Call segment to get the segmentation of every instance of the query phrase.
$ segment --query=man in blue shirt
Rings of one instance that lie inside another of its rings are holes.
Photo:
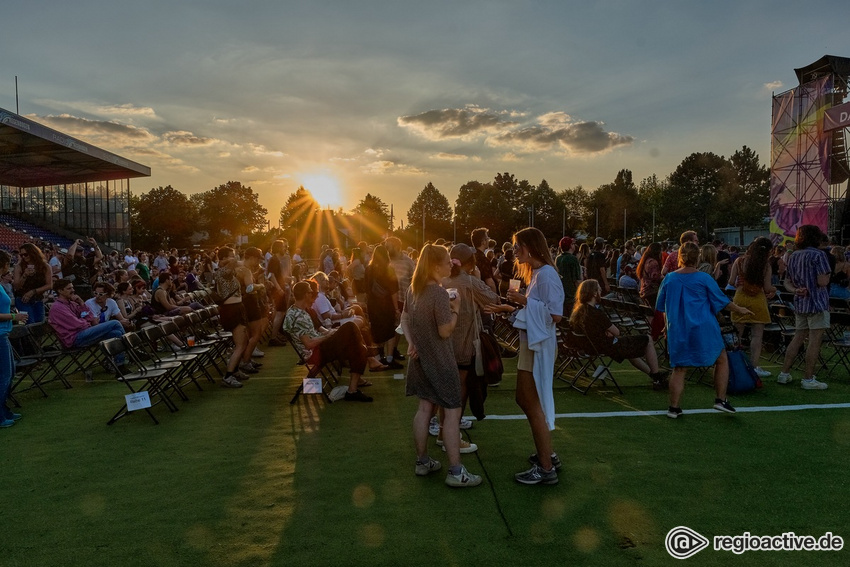
[[[826,254],[818,248],[822,235],[821,229],[813,225],[803,225],[798,228],[795,240],[795,251],[788,259],[785,283],[786,289],[794,294],[794,304],[796,316],[794,337],[787,348],[782,371],[777,378],[778,384],[789,384],[792,380],[790,369],[804,341],[808,338],[808,345],[806,349],[805,378],[801,381],[801,388],[808,390],[827,390],[827,384],[818,381],[814,375],[815,367],[818,361],[824,331],[830,327],[828,286],[831,272]]]

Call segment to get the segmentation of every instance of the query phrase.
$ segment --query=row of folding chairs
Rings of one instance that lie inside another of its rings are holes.
[[[126,385],[131,394],[147,392],[151,406],[144,409],[155,424],[160,423],[150,409],[162,403],[173,413],[179,410],[175,400],[188,401],[187,388],[192,387],[199,391],[203,390],[201,383],[205,381],[212,384],[216,382],[213,372],[221,376],[226,369],[228,349],[233,346],[232,334],[221,330],[218,325],[218,307],[213,305],[157,325],[152,325],[100,343],[99,347],[111,371],[115,373],[116,379]],[[126,401],[106,424],[110,425],[130,413]],[[125,356],[125,364],[117,364],[116,356]],[[188,343],[191,336],[193,343]]]

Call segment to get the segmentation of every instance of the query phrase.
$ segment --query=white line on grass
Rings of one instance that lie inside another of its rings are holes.
[[[792,411],[798,411],[816,409],[850,409],[850,403],[834,403],[832,404],[811,404],[776,406],[736,407],[738,413],[773,412]],[[641,411],[596,412],[555,414],[556,419],[579,418],[631,417],[666,415],[667,410],[659,410]],[[526,415],[487,415],[486,420],[526,420]],[[698,408],[685,410],[685,414],[696,414],[719,413],[717,410],[711,409]]]

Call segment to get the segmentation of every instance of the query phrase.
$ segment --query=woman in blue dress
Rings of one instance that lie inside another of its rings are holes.
[[[714,409],[729,413],[736,413],[726,397],[729,372],[728,361],[716,314],[725,308],[737,313],[753,315],[751,311],[730,301],[710,275],[696,270],[699,259],[699,246],[692,242],[686,242],[679,251],[679,268],[665,277],[659,291],[656,309],[666,313],[668,353],[673,371],[669,381],[670,403],[667,414],[669,418],[676,418],[682,414],[680,400],[684,387],[685,372],[688,367],[703,367],[714,366],[714,381],[716,393]]]
[[[11,313],[11,300],[4,288],[0,285],[0,428],[5,428],[13,425],[21,418],[20,414],[14,413],[7,407],[7,400],[11,390],[11,385],[15,370],[12,349],[8,336],[12,329],[12,325],[18,321],[26,322],[29,315],[25,312]],[[6,251],[0,250],[0,276],[4,275],[9,272],[10,256]]]

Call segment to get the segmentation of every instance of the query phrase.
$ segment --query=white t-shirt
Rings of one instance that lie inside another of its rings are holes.
[[[326,314],[330,312],[333,313],[335,311],[332,305],[327,297],[324,293],[320,292],[317,297],[312,306],[315,312],[322,318],[326,318]]]
[[[95,299],[91,298],[85,302],[86,307],[91,313],[97,317],[100,323],[111,320],[118,314],[120,314],[120,310],[115,300],[111,298],[107,299],[105,307],[102,307],[97,304]]]
[[[531,280],[526,291],[526,297],[536,299],[543,302],[546,306],[549,312],[553,315],[564,316],[563,310],[564,296],[563,285],[557,272],[552,266],[545,264],[540,268],[533,270]]]
[[[134,270],[136,269],[136,264],[139,262],[138,257],[131,255],[127,255],[124,257],[124,261],[127,266],[127,271]]]

